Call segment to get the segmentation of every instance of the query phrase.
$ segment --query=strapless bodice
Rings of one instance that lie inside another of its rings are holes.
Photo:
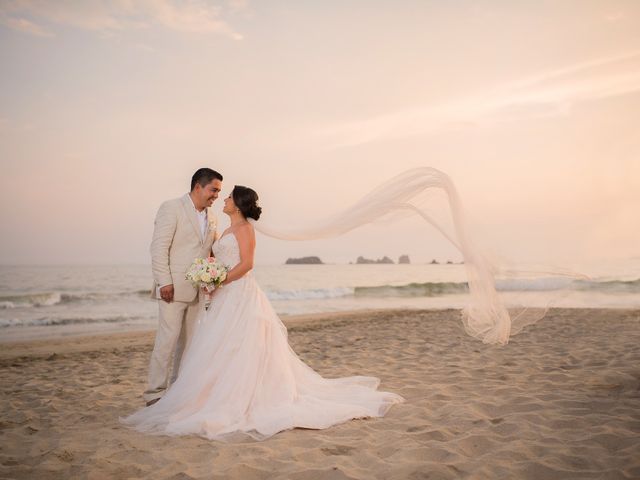
[[[240,255],[239,248],[236,237],[233,233],[227,233],[213,244],[212,251],[217,260],[230,269],[237,265],[240,261]]]

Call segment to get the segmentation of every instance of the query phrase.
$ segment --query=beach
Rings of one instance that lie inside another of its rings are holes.
[[[464,333],[457,309],[363,311],[285,317],[291,347],[309,365],[324,376],[372,375],[381,378],[380,389],[401,394],[407,402],[394,406],[385,417],[353,420],[322,431],[299,429],[282,432],[263,442],[248,440],[235,443],[212,442],[198,437],[147,436],[121,425],[118,419],[140,408],[154,331],[139,331],[1,344],[0,478],[23,479],[109,479],[132,478],[177,479],[460,479],[640,479],[640,309],[554,309],[503,347],[485,345]]]

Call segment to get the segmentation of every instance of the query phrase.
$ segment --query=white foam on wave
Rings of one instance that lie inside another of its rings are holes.
[[[12,296],[0,297],[0,309],[11,309],[27,307],[36,307],[57,305],[63,301],[63,297],[61,293],[57,292],[50,293],[43,293],[31,294]]]
[[[0,318],[0,328],[11,327],[24,327],[47,326],[94,324],[100,324],[123,323],[133,321],[146,320],[146,317],[126,315],[117,315],[115,316],[77,317],[49,317],[25,319],[7,318]]]
[[[509,291],[513,292],[520,291],[545,291],[568,290],[583,291],[583,290],[607,292],[633,293],[640,292],[640,279],[631,280],[611,279],[598,279],[586,280],[561,277],[543,277],[541,278],[501,279],[496,280],[496,288],[500,291]]]
[[[498,291],[552,291],[564,289],[570,287],[575,280],[571,278],[557,277],[545,277],[541,278],[526,278],[504,279],[496,279],[496,287]]]
[[[24,324],[21,320],[14,318],[0,318],[0,328],[7,327],[20,326]]]
[[[354,288],[344,287],[335,287],[337,288],[325,289],[310,289],[290,290],[272,291],[266,292],[267,296],[270,300],[300,300],[336,298],[350,296],[354,296]]]
[[[13,295],[0,297],[0,310],[49,306],[53,306],[63,304],[92,304],[103,302],[119,302],[123,297],[146,300],[149,296],[149,290],[138,290],[136,291],[110,292],[92,292],[72,293],[50,292]]]

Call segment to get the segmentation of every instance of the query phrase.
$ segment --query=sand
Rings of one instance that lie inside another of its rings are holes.
[[[354,420],[322,431],[297,429],[281,433],[263,442],[219,443],[196,437],[146,436],[120,425],[117,418],[140,408],[154,332],[139,332],[0,345],[1,406],[0,411],[0,478],[31,479],[109,479],[142,478],[167,479],[460,479],[640,479],[640,310],[557,309],[503,347],[486,346],[463,333],[456,311],[378,311],[284,319],[290,334],[290,343],[303,360],[325,376],[374,375],[382,379],[381,389],[402,394],[408,402],[393,407],[385,418]]]

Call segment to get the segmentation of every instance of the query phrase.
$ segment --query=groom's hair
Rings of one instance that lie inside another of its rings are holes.
[[[196,184],[200,184],[203,188],[215,179],[222,181],[223,177],[221,174],[214,170],[205,167],[197,170],[193,175],[191,181],[191,186],[190,190],[193,191],[196,185]]]

